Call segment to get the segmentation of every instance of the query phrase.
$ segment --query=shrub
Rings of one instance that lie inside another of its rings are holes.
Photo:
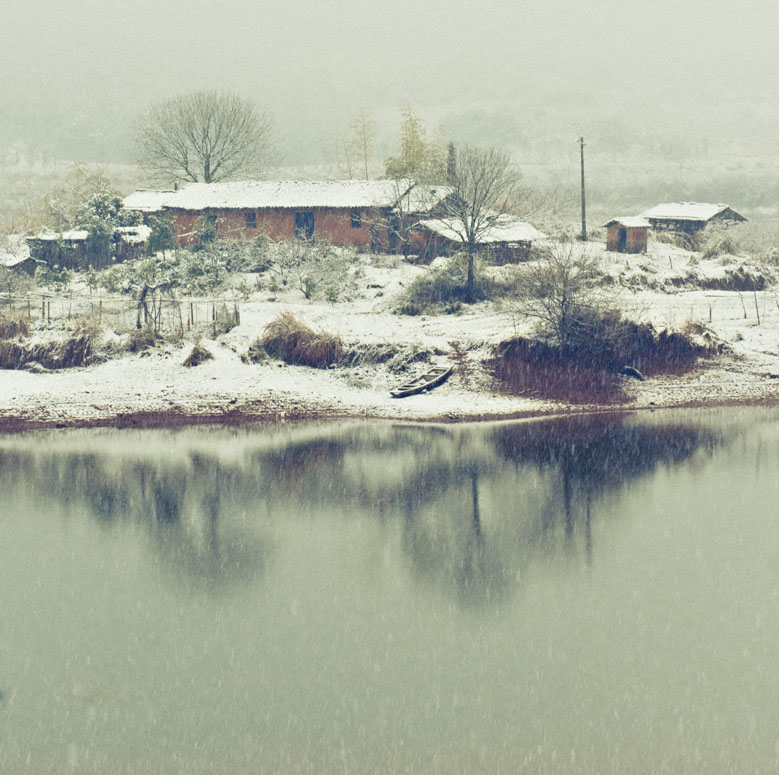
[[[612,313],[602,310],[603,301],[600,289],[603,277],[594,258],[571,243],[557,243],[551,247],[534,251],[533,261],[523,266],[515,281],[517,297],[515,309],[518,314],[536,320],[542,336],[565,348],[588,334],[587,329],[597,320],[606,321]]]
[[[315,331],[296,319],[292,313],[286,312],[266,326],[260,341],[266,352],[271,356],[292,364],[311,366],[317,368],[326,368],[332,364],[340,362],[343,357],[343,346],[339,337],[322,331]]]
[[[444,311],[448,314],[458,311],[466,300],[466,290],[467,276],[465,263],[459,255],[451,259],[441,268],[432,268],[412,282],[399,298],[395,311],[400,314],[409,315],[416,315],[432,312]],[[480,267],[475,266],[473,301],[481,301],[495,297],[500,286],[484,274]]]

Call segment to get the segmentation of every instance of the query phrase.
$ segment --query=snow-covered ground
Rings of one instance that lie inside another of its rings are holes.
[[[729,345],[731,351],[682,376],[655,377],[642,382],[626,379],[627,402],[614,406],[569,405],[545,399],[504,395],[497,389],[483,363],[496,343],[512,336],[531,333],[531,324],[517,315],[509,301],[476,304],[455,314],[410,317],[392,313],[393,299],[417,275],[428,270],[400,262],[367,267],[360,299],[336,304],[305,301],[300,293],[257,291],[241,307],[241,325],[215,340],[200,339],[215,358],[191,369],[182,365],[194,341],[163,344],[141,354],[128,354],[93,366],[40,374],[26,371],[0,371],[0,428],[48,425],[193,421],[200,418],[234,421],[322,416],[357,416],[442,421],[633,408],[779,400],[779,307],[776,291],[736,292],[677,287],[678,279],[694,271],[700,277],[713,277],[738,267],[739,258],[706,260],[670,245],[653,241],[648,255],[630,256],[606,253],[601,243],[588,246],[615,281],[606,291],[630,318],[677,330],[689,322],[703,323]],[[253,365],[240,359],[268,323],[287,310],[309,326],[339,335],[345,344],[388,344],[426,349],[432,356],[401,375],[382,365],[362,365],[324,370],[282,364],[270,359]],[[401,399],[390,398],[389,389],[437,361],[455,363],[455,373],[445,384],[430,393]]]

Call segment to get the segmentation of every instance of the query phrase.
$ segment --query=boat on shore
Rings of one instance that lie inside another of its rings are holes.
[[[400,398],[409,396],[432,390],[445,382],[453,372],[453,366],[436,366],[422,374],[413,380],[389,391],[393,398]]]

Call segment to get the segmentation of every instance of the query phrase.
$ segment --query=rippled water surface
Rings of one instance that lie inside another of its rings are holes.
[[[721,410],[469,426],[425,427],[360,423],[163,431],[58,431],[0,437],[0,773],[61,773],[774,773],[779,765],[779,413],[760,410]]]

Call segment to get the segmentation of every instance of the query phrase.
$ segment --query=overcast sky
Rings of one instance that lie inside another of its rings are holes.
[[[604,109],[623,98],[676,99],[686,93],[713,103],[737,93],[777,102],[779,7],[777,0],[754,0],[741,4],[716,0],[552,0],[525,1],[399,0],[372,4],[356,0],[284,0],[135,0],[125,3],[107,3],[103,0],[4,0],[0,30],[0,97],[6,124],[15,112],[29,113],[53,107],[61,116],[92,111],[124,120],[151,101],[196,88],[228,89],[249,97],[278,117],[282,126],[326,123],[348,118],[358,104],[384,108],[408,101],[420,107],[522,102],[530,99],[579,100],[593,111]]]

